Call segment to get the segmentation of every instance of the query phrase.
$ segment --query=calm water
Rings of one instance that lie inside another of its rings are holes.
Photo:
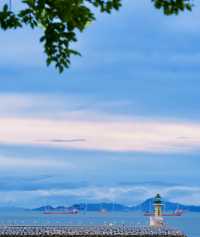
[[[106,214],[91,212],[86,213],[82,213],[75,215],[45,215],[39,212],[24,211],[20,211],[14,212],[8,211],[6,212],[4,211],[0,213],[0,224],[35,224],[33,225],[41,224],[45,224],[49,225],[54,224],[76,224],[80,225],[87,224],[104,224],[108,223],[121,224],[135,224],[139,225],[148,224],[148,217],[144,217],[142,213],[134,213],[136,212],[128,213],[121,212],[107,213]],[[196,213],[186,213],[181,217],[170,217],[166,218],[166,223],[171,227],[177,228],[183,231],[189,237],[200,237],[200,214]]]

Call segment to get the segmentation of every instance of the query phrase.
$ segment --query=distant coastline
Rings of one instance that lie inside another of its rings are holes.
[[[54,207],[50,205],[38,207],[38,208],[31,209],[29,210],[36,211],[62,211],[76,209],[80,211],[101,211],[102,209],[110,212],[111,211],[124,211],[122,212],[139,211],[145,212],[152,211],[150,209],[152,205],[153,199],[147,199],[147,200],[143,202],[140,204],[132,206],[128,206],[123,204],[115,203],[108,203],[104,202],[100,203],[80,203],[69,206],[60,206]],[[166,211],[175,211],[178,209],[185,211],[192,212],[200,212],[200,206],[190,205],[183,205],[183,204],[166,201],[164,205],[165,212]]]

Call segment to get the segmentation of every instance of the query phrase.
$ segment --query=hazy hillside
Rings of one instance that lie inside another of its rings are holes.
[[[135,206],[127,206],[122,204],[114,203],[89,203],[87,204],[83,203],[75,204],[69,207],[61,206],[53,207],[49,205],[47,206],[43,206],[38,208],[32,209],[35,211],[63,211],[71,209],[77,209],[81,211],[100,211],[104,209],[104,210],[111,211],[140,211],[144,212],[148,211],[152,211],[152,207],[153,199],[147,199],[147,200],[140,204]],[[164,210],[167,212],[174,211],[178,209],[194,212],[200,212],[200,206],[188,205],[184,205],[177,203],[170,202],[166,201],[165,203],[164,201]]]

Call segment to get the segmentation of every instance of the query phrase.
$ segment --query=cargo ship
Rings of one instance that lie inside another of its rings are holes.
[[[48,215],[74,215],[79,213],[79,210],[75,209],[71,209],[73,210],[61,211],[44,211],[43,214]]]
[[[177,210],[172,213],[163,213],[162,216],[182,216],[183,214],[183,210]],[[150,212],[146,212],[145,211],[144,216],[152,216],[155,214]]]

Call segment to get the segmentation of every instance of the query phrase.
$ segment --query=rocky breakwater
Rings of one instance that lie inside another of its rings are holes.
[[[67,236],[75,236],[79,237],[84,236],[91,236],[95,237],[106,236],[122,236],[145,237],[186,237],[184,234],[177,230],[171,229],[165,227],[159,228],[155,228],[143,226],[137,227],[138,226],[115,225],[109,225],[87,226],[32,226],[2,225],[0,228],[0,236],[9,237],[20,236],[35,237],[39,236],[43,237],[50,236],[56,236],[60,237]]]

